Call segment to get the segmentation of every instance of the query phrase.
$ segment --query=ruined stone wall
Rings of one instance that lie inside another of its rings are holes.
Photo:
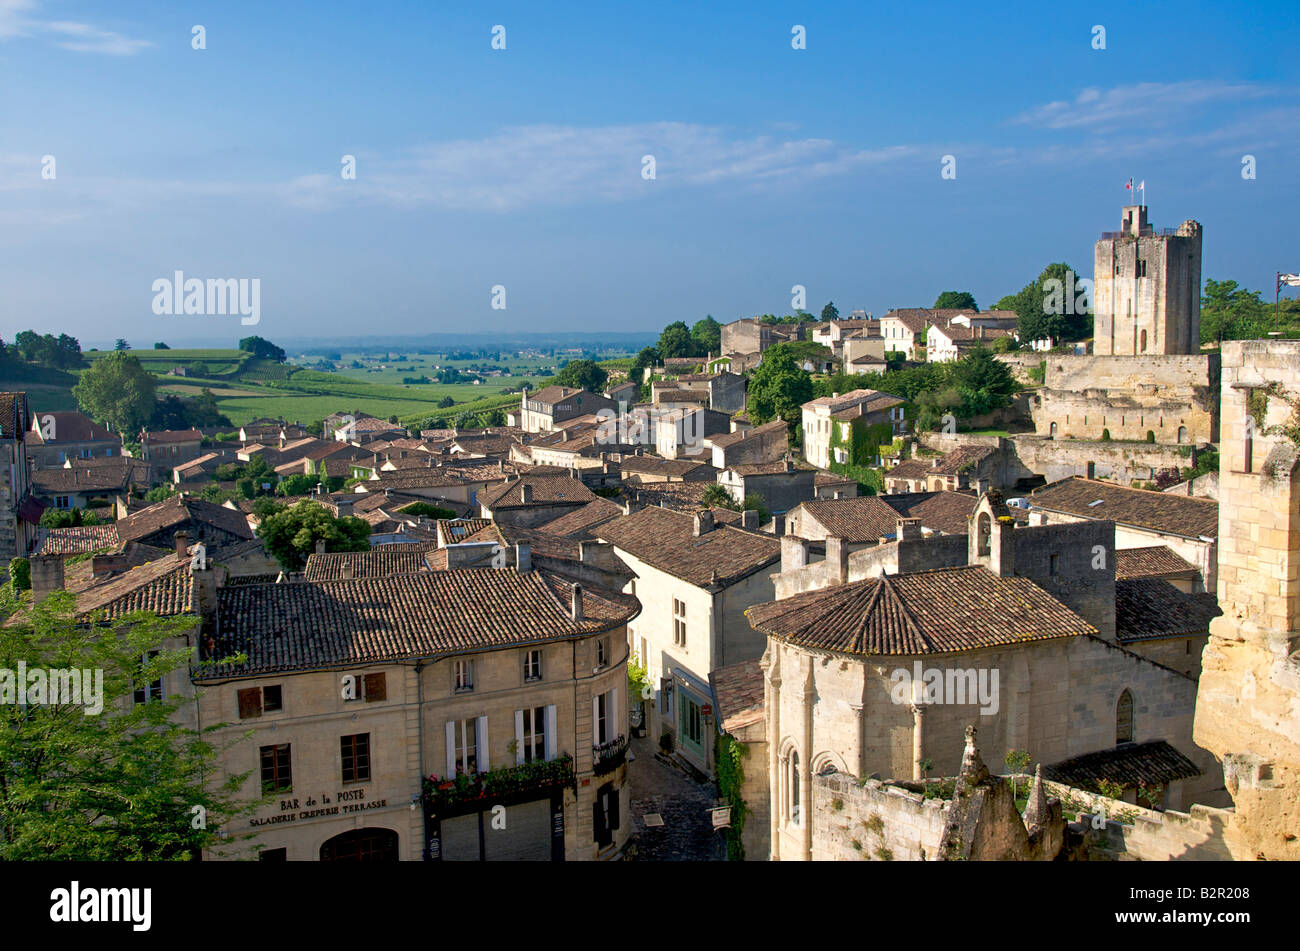
[[[1194,466],[1197,449],[1193,446],[1150,444],[1143,441],[1103,441],[1071,440],[1063,438],[1048,439],[1038,435],[1011,436],[1012,450],[1020,469],[1041,475],[1050,483],[1075,475],[1108,480],[1125,484],[1154,481],[1161,469],[1176,469],[1180,471]]]
[[[851,775],[833,773],[814,777],[811,817],[814,826],[812,859],[816,861],[898,860],[903,861],[936,860],[946,821],[948,803],[940,799],[928,799],[900,787],[869,779],[863,786]]]
[[[1099,439],[1107,429],[1112,439],[1145,440],[1147,432],[1154,432],[1156,443],[1217,443],[1219,426],[1218,399],[1220,360],[1218,353],[1184,355],[1116,356],[1048,355],[1044,386],[1037,391],[1037,405],[1033,407],[1034,428],[1039,435],[1055,435],[1062,438]]]

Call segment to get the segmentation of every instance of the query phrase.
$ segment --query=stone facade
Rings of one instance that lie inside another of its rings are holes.
[[[1098,355],[1199,354],[1200,347],[1200,309],[1202,225],[1189,219],[1176,230],[1165,229],[1158,233],[1148,225],[1146,205],[1125,206],[1121,232],[1105,233],[1095,246],[1094,271],[1094,352]]]
[[[1106,430],[1114,440],[1146,440],[1148,432],[1153,433],[1155,443],[1187,445],[1219,442],[1219,354],[1157,356],[1096,356],[1048,355],[1044,385],[1037,392],[1036,405],[1031,401],[1035,431],[1040,435],[1060,438],[1100,440]]]
[[[1236,806],[1236,817],[1225,838],[1234,858],[1300,859],[1300,813],[1296,793],[1300,783],[1300,618],[1300,450],[1284,433],[1272,428],[1295,421],[1294,403],[1300,383],[1300,343],[1293,341],[1225,341],[1222,400],[1224,419],[1220,474],[1218,598],[1224,614],[1212,622],[1203,661],[1195,724],[1195,740],[1223,760],[1225,782]]]

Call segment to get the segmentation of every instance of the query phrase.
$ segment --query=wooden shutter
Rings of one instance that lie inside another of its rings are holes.
[[[620,825],[620,814],[619,807],[620,791],[615,788],[610,788],[608,792],[608,826],[610,830],[618,830]]]
[[[599,703],[600,695],[598,694],[592,697],[592,723],[591,727],[592,741],[592,745],[598,745],[603,741],[600,735],[599,722]]]
[[[262,709],[261,688],[249,688],[238,690],[238,706],[240,719],[258,717],[262,716]]]
[[[476,754],[478,772],[487,772],[490,767],[488,736],[488,718],[480,715],[477,719]]]
[[[447,721],[445,730],[446,740],[446,778],[454,777],[456,770],[456,755],[457,725],[456,721]]]
[[[365,674],[364,679],[364,699],[369,702],[386,700],[386,676],[384,672]]]
[[[550,761],[556,757],[557,737],[557,709],[555,704],[545,706],[545,727],[544,740],[545,758]]]
[[[524,745],[525,741],[524,734],[523,710],[515,710],[515,717],[516,765],[524,764],[525,758],[525,754]],[[537,724],[533,724],[534,731]]]
[[[619,689],[616,685],[610,690],[607,711],[607,721],[609,725],[608,734],[611,739],[626,733],[623,727],[624,715],[619,706]]]

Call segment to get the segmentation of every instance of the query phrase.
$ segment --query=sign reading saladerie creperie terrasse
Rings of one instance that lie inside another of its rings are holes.
[[[336,792],[333,798],[322,792],[318,798],[307,797],[301,801],[297,798],[279,800],[279,812],[268,815],[253,817],[248,821],[254,827],[354,813],[383,808],[387,805],[386,799],[365,800],[365,788]]]

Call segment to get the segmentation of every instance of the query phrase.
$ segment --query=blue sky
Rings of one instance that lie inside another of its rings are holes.
[[[1205,277],[1233,278],[1272,297],[1275,270],[1300,271],[1297,39],[1293,5],[1215,6],[1202,4],[968,5],[764,4],[118,3],[0,0],[0,336],[28,327],[75,333],[87,347],[124,335],[134,343],[233,339],[248,332],[235,318],[154,316],[152,282],[182,269],[188,277],[261,279],[261,335],[276,339],[435,332],[657,330],[672,320],[790,312],[791,286],[805,285],[811,311],[833,298],[841,311],[929,305],[943,289],[970,289],[983,308],[1062,258],[1088,277],[1097,233],[1118,228],[1127,178],[1145,179],[1152,223],[1170,228],[1191,217],[1205,225]],[[356,180],[340,177],[342,155],[356,156]],[[490,308],[493,285],[506,287],[506,310]],[[956,179],[940,178],[942,156],[956,157]],[[806,50],[791,49],[793,25],[806,27]],[[193,25],[206,28],[206,50],[191,49]],[[491,49],[494,25],[506,27],[506,50]],[[644,154],[655,155],[656,179],[641,177]],[[1256,178],[1242,179],[1242,156],[1255,156]],[[41,179],[44,155],[55,156],[56,178]],[[1106,50],[1093,49],[1093,26],[1105,26]]]

